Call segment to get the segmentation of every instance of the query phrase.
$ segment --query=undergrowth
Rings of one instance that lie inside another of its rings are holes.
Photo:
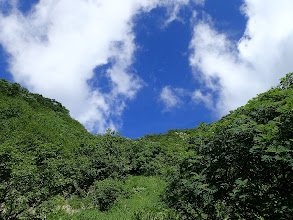
[[[139,220],[162,219],[180,219],[172,210],[168,209],[166,205],[162,202],[160,196],[163,192],[166,184],[162,178],[155,176],[130,176],[123,181],[123,192],[121,197],[117,198],[113,206],[111,206],[108,210],[102,211],[96,208],[86,209],[86,199],[82,201],[79,197],[72,198],[69,200],[64,200],[62,204],[59,205],[59,209],[47,216],[49,220],[78,220],[82,219],[86,220],[97,219],[101,220],[134,219]]]

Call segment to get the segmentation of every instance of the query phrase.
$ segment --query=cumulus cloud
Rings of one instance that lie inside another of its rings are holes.
[[[134,43],[135,36],[132,30],[132,19],[136,14],[149,11],[156,7],[168,7],[168,11],[172,12],[189,3],[189,0],[109,0],[105,1],[95,0],[40,0],[29,13],[23,14],[17,7],[19,1],[1,0],[1,4],[10,4],[11,9],[8,13],[0,12],[0,42],[10,56],[9,64],[14,80],[27,87],[34,92],[40,93],[47,97],[53,98],[61,102],[71,111],[71,115],[80,121],[91,131],[103,132],[108,127],[114,128],[117,124],[114,119],[119,119],[128,100],[134,98],[142,85],[142,81],[139,76],[129,71],[134,59],[134,54],[136,47]],[[111,86],[110,91],[106,93],[99,88],[91,87],[89,83],[98,73],[94,72],[95,68],[107,64],[111,64],[107,71],[107,78]],[[195,1],[202,4],[202,1]]]
[[[244,104],[251,98],[257,94],[265,91],[278,83],[279,79],[287,73],[292,71],[293,67],[292,59],[293,55],[293,27],[291,23],[293,19],[293,2],[289,0],[273,1],[275,0],[245,0],[241,10],[247,18],[247,23],[245,33],[241,39],[237,42],[231,41],[227,35],[216,30],[212,22],[208,19],[200,21],[195,25],[193,38],[190,44],[192,51],[190,58],[190,64],[193,68],[194,76],[198,79],[209,89],[219,96],[215,104],[219,115],[224,115],[230,110],[234,109]]]

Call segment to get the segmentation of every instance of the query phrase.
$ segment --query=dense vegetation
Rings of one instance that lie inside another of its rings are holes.
[[[31,93],[16,83],[12,84],[5,80],[0,80],[0,219],[36,218],[67,219],[114,219],[121,215],[126,219],[293,219],[293,158],[293,74],[288,74],[277,86],[249,101],[246,105],[231,112],[220,120],[210,124],[200,124],[196,129],[178,130],[171,130],[164,134],[153,134],[134,140],[123,137],[118,133],[109,130],[103,135],[93,135],[87,132],[81,124],[71,118],[67,109],[55,100],[45,98],[40,95]]]
[[[247,105],[237,109],[213,124],[201,124],[189,138],[189,150],[179,157],[175,166],[168,170],[169,184],[167,188],[166,201],[189,218],[211,219],[292,219],[293,215],[293,174],[292,170],[293,166],[292,154],[293,146],[293,78],[291,74],[281,81],[279,86],[268,91],[249,101]]]

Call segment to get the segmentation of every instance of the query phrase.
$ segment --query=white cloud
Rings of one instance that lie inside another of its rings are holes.
[[[108,126],[117,127],[112,119],[119,118],[122,113],[128,99],[134,98],[136,94],[142,85],[141,79],[135,74],[130,72],[129,68],[133,62],[133,57],[136,46],[134,42],[135,35],[132,31],[132,19],[136,14],[149,11],[158,6],[168,7],[169,12],[175,11],[183,5],[189,4],[189,0],[105,0],[41,0],[35,5],[30,13],[23,15],[17,8],[17,1],[1,0],[1,3],[12,3],[13,8],[8,15],[0,14],[0,42],[4,48],[11,56],[9,61],[10,69],[15,81],[19,82],[34,92],[40,93],[47,97],[53,98],[61,102],[71,111],[71,115],[84,124],[89,130],[103,132]],[[111,91],[105,94],[98,88],[91,88],[87,82],[95,77],[93,70],[97,67],[112,62],[113,66],[107,70],[107,76],[112,86]],[[203,3],[197,0],[196,3]]]
[[[162,26],[164,27],[168,26],[171,23],[176,20],[181,22],[184,23],[185,21],[179,16],[178,15],[183,6],[187,5],[189,2],[193,2],[198,5],[202,5],[203,6],[205,2],[205,0],[180,0],[180,4],[178,4],[178,0],[170,0],[166,3],[172,5],[172,7],[168,7],[169,10],[168,11],[169,18],[166,20],[164,25]],[[193,15],[194,17],[196,16],[196,12],[195,10]]]
[[[210,93],[204,94],[199,90],[195,90],[192,94],[191,96],[192,100],[196,103],[203,102],[208,109],[213,109],[213,104],[212,95]]]
[[[165,108],[164,111],[169,111],[173,108],[178,108],[182,102],[180,98],[183,94],[181,90],[182,89],[174,89],[169,86],[165,86],[162,90],[160,94],[160,101],[164,104]]]
[[[200,21],[194,28],[194,35],[189,47],[194,51],[190,57],[190,64],[193,68],[195,77],[203,82],[207,88],[211,89],[220,96],[215,106],[220,115],[226,114],[230,110],[234,109],[244,104],[251,98],[257,94],[265,91],[271,87],[278,84],[279,79],[289,72],[292,72],[293,68],[292,58],[293,56],[293,28],[292,24],[293,16],[292,12],[293,8],[293,2],[290,0],[282,0],[278,1],[272,0],[246,0],[242,10],[248,18],[245,34],[237,43],[229,40],[227,35],[218,32],[210,21]]]
[[[164,104],[164,111],[170,111],[176,108],[179,108],[186,104],[197,104],[202,103],[209,109],[214,110],[212,94],[207,92],[205,94],[201,91],[197,89],[195,91],[191,92],[186,89],[182,88],[174,88],[170,86],[165,86],[161,91],[159,100]]]

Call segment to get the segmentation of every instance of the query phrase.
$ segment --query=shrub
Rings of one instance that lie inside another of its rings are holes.
[[[88,197],[90,198],[92,205],[96,206],[97,207],[102,211],[103,211],[107,210],[110,206],[116,202],[122,194],[123,191],[121,182],[115,179],[114,179],[109,178],[101,181],[96,181],[90,189],[89,188]]]

